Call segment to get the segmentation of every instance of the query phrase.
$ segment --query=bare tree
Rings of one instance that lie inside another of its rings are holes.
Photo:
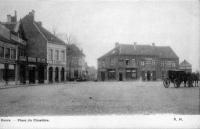
[[[67,35],[67,32],[64,36],[64,39],[67,44],[73,44],[78,45],[77,39],[75,38],[76,37],[69,33]]]
[[[52,28],[53,35],[56,36],[57,34],[57,28],[58,27],[54,26]]]

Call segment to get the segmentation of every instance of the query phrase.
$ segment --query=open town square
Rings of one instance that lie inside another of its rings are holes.
[[[176,88],[171,84],[169,88],[165,88],[161,82],[152,82],[132,81],[127,82],[74,82],[50,85],[28,86],[19,87],[15,88],[3,89],[0,90],[0,116],[22,116],[47,115],[79,115],[110,114],[169,114],[199,114],[199,87],[192,87],[190,88],[182,86],[182,84],[180,88]]]
[[[114,116],[129,115],[133,116],[138,115],[144,116],[165,115],[170,115],[170,120],[174,120],[174,116],[188,115],[200,117],[200,25],[200,0],[187,0],[183,1],[177,0],[166,0],[162,1],[154,0],[83,0],[83,2],[79,0],[0,0],[0,129],[1,129],[1,117],[5,117],[9,119],[11,117],[46,117],[56,116],[60,117],[81,116]],[[90,122],[98,125],[98,120],[92,119],[96,122]],[[187,120],[180,117],[180,120],[185,121]],[[68,124],[65,120],[63,124]],[[5,125],[11,123],[2,123]],[[80,125],[76,123],[73,125]],[[110,121],[104,120],[109,123]]]

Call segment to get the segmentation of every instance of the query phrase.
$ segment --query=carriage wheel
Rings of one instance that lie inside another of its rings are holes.
[[[179,88],[180,86],[180,81],[176,79],[174,81],[174,86],[175,88]]]
[[[169,87],[170,83],[171,82],[167,79],[164,79],[163,82],[164,87],[167,88]]]

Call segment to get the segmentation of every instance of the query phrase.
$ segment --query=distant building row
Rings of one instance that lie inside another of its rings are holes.
[[[35,11],[33,11],[18,21],[17,20],[17,13],[13,16],[7,14],[7,22],[0,22],[0,82],[6,82],[13,81],[17,84],[28,83],[41,83],[62,82],[68,80],[72,80],[86,76],[86,69],[85,56],[81,50],[75,45],[66,45],[65,42],[60,39],[51,33],[43,27],[41,22],[36,22],[34,18]]]
[[[98,80],[102,81],[107,80],[117,80],[121,81],[126,80],[134,80],[138,79],[147,80],[154,80],[161,79],[166,76],[168,70],[175,70],[179,68],[179,58],[173,50],[168,46],[156,46],[153,42],[152,45],[140,45],[136,43],[130,44],[122,44],[116,43],[114,48],[104,55],[99,58],[98,59]],[[185,69],[186,67],[182,68],[183,67],[180,68]],[[191,67],[187,67],[188,70],[188,68],[190,69]]]

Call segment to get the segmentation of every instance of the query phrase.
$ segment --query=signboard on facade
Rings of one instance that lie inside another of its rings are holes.
[[[22,56],[19,56],[19,60],[22,61],[26,61],[26,57]]]
[[[4,64],[1,64],[0,62],[0,69],[4,69]]]
[[[9,65],[8,68],[12,70],[14,70],[14,65]]]
[[[37,58],[37,62],[44,63],[46,62],[45,58]]]
[[[28,57],[28,62],[36,62],[36,58],[30,57]]]

